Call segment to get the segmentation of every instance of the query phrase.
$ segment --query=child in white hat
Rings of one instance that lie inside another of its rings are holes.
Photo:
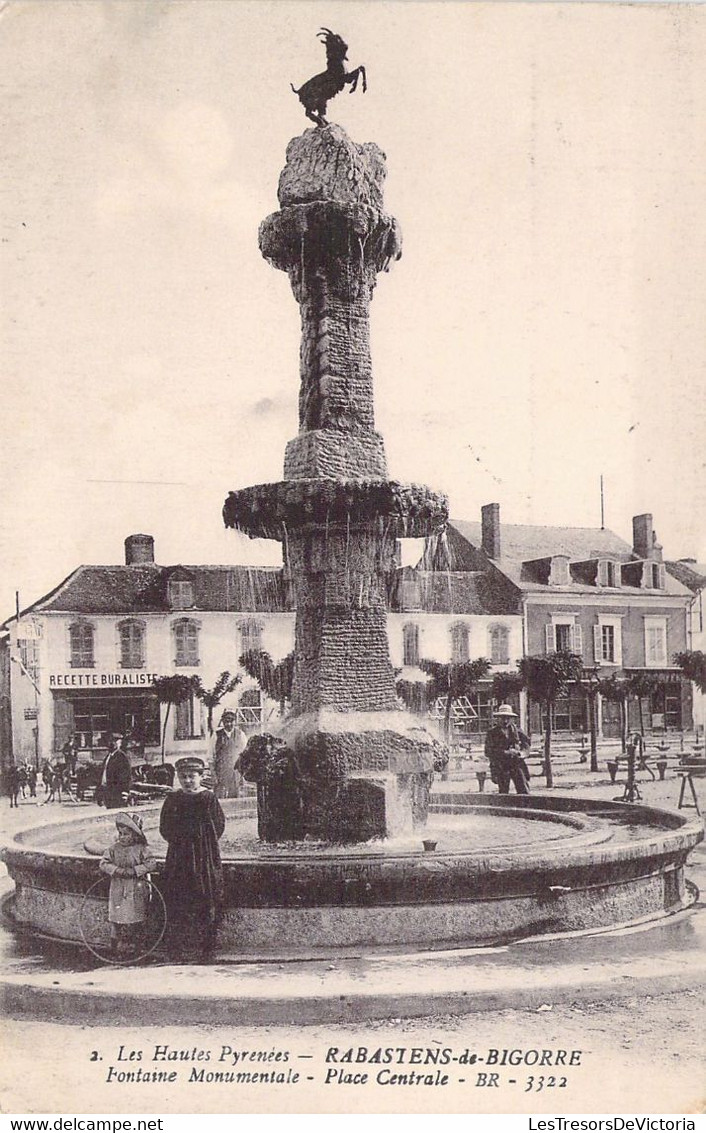
[[[108,916],[111,932],[111,950],[119,954],[134,951],[136,934],[147,919],[149,906],[149,891],[148,876],[156,867],[156,862],[149,849],[140,818],[137,814],[120,813],[116,818],[117,839],[104,853],[99,868],[110,877],[109,905]]]

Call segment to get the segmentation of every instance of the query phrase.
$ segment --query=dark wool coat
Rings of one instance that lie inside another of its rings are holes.
[[[225,816],[215,794],[207,789],[194,793],[177,790],[165,798],[160,819],[160,833],[168,844],[165,866],[160,876],[160,885],[171,920],[177,919],[196,907],[213,917],[220,908],[223,898],[223,876],[218,840],[225,830]]]

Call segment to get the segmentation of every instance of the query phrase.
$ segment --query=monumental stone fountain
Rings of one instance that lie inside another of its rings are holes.
[[[447,497],[426,487],[388,480],[383,439],[375,428],[368,311],[378,275],[402,254],[398,223],[384,212],[385,156],[375,144],[355,145],[339,125],[311,129],[290,142],[279,184],[280,209],[260,225],[260,250],[268,262],[287,273],[301,314],[299,433],[286,447],[283,480],[230,493],[224,508],[224,521],[253,537],[280,539],[296,605],[295,658],[291,714],[277,738],[252,740],[243,760],[244,774],[258,779],[261,835],[274,842],[290,836],[350,842],[403,833],[425,822],[434,763],[442,756],[437,741],[398,704],[385,627],[388,583],[394,569],[397,539],[441,532],[447,518]]]

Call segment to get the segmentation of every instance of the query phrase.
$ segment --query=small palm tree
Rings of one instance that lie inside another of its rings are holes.
[[[552,711],[558,698],[566,693],[571,683],[580,681],[583,670],[582,658],[576,654],[564,651],[559,651],[543,657],[525,657],[518,664],[519,671],[525,683],[529,697],[543,709],[544,719],[544,767],[547,787],[553,787],[553,776],[551,760]]]
[[[644,738],[645,733],[643,709],[643,698],[649,697],[653,693],[660,683],[658,679],[653,674],[638,672],[631,675],[628,679],[628,686],[629,694],[637,700],[640,729],[641,734]]]
[[[213,733],[213,711],[219,705],[223,698],[235,689],[242,679],[239,675],[231,676],[230,671],[222,671],[215,685],[210,689],[205,689],[198,675],[192,678],[194,695],[204,704],[207,711],[207,729],[210,737]]]
[[[280,707],[280,714],[284,716],[287,701],[291,700],[294,671],[294,653],[287,654],[280,662],[275,663],[269,653],[263,650],[249,650],[239,657],[239,663],[248,675],[258,682],[261,689],[269,698],[278,702]]]
[[[193,678],[182,674],[176,674],[153,678],[152,685],[160,705],[166,704],[166,711],[163,722],[161,750],[162,764],[165,764],[165,752],[166,730],[171,707],[182,703],[188,699],[194,690]]]
[[[682,670],[687,679],[695,683],[701,692],[706,692],[706,654],[699,650],[688,650],[675,654],[674,661]]]
[[[630,696],[629,681],[625,678],[618,678],[615,674],[607,678],[599,678],[596,683],[598,692],[607,700],[619,704],[621,747],[623,754],[626,750],[627,740],[628,716],[627,707]]]

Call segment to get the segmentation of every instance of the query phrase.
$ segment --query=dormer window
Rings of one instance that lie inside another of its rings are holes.
[[[562,586],[569,585],[571,581],[568,556],[552,556],[550,567],[549,582],[549,586]]]
[[[192,608],[194,604],[193,591],[193,585],[190,580],[180,579],[170,579],[168,583],[168,598],[169,604],[172,609],[182,610]]]
[[[664,566],[660,563],[651,563],[651,581],[653,589],[664,589],[665,580],[664,573]]]
[[[599,560],[597,581],[599,586],[611,587],[614,588],[620,586],[621,578],[620,563],[610,560]]]

